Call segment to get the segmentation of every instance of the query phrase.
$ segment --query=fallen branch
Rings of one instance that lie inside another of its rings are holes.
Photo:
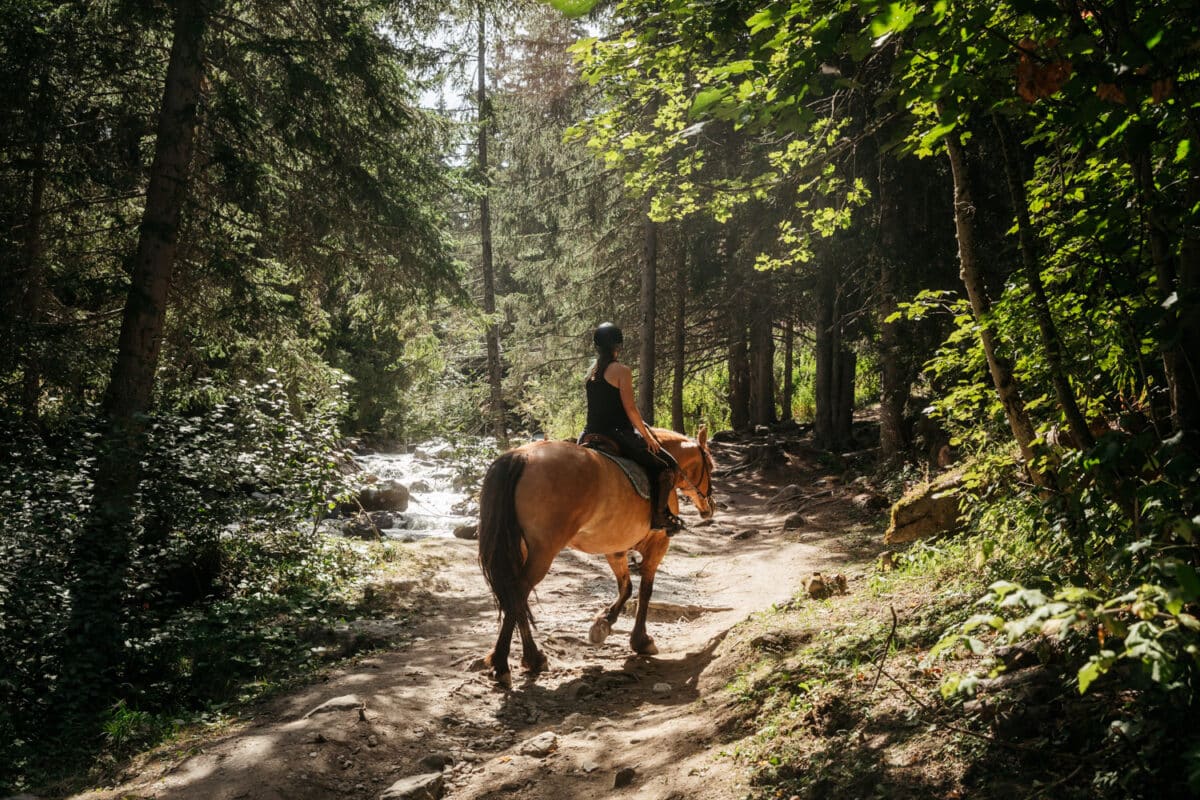
[[[875,692],[880,678],[882,674],[885,661],[895,636],[898,624],[898,618],[893,606],[889,606],[892,619],[891,629],[878,659],[878,667],[874,681],[871,688],[871,693]]]

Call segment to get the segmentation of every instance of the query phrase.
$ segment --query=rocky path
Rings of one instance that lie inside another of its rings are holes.
[[[767,504],[783,482],[817,478],[793,472],[771,482],[745,473],[718,485],[725,508],[711,525],[699,526],[694,514],[687,519],[693,527],[676,537],[656,579],[649,631],[660,647],[658,657],[634,656],[628,648],[632,602],[603,646],[589,645],[586,634],[592,617],[615,593],[615,583],[603,558],[565,551],[538,590],[534,607],[538,640],[550,659],[550,670],[530,680],[517,669],[510,692],[493,685],[476,663],[495,641],[496,616],[475,562],[475,542],[432,540],[408,545],[441,559],[443,567],[427,587],[432,599],[408,646],[358,661],[331,674],[328,680],[276,699],[236,726],[165,749],[144,759],[121,786],[79,795],[91,800],[137,798],[193,800],[302,800],[321,798],[598,798],[625,794],[642,798],[727,798],[744,796],[740,769],[722,754],[722,724],[729,716],[729,698],[720,692],[736,671],[739,658],[724,645],[728,630],[754,612],[791,599],[804,576],[814,571],[850,571],[852,583],[862,541],[847,536],[847,506],[825,502],[797,528],[783,529],[788,510]]]

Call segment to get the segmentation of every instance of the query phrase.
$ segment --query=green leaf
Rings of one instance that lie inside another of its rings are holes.
[[[1107,671],[1107,667],[1100,661],[1096,660],[1092,660],[1078,670],[1079,692],[1085,694],[1089,686],[1099,677]]]
[[[590,12],[596,4],[597,0],[546,0],[551,6],[569,17],[577,17],[582,16]]]
[[[916,6],[903,3],[890,3],[885,11],[873,19],[871,25],[872,35],[878,38],[887,34],[903,31],[911,25],[918,10]]]
[[[689,116],[696,116],[702,114],[709,108],[724,98],[725,94],[724,89],[718,88],[701,90],[697,93],[689,110]]]

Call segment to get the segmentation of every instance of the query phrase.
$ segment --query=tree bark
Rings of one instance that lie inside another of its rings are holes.
[[[910,388],[901,332],[901,320],[887,321],[898,310],[897,299],[899,271],[898,255],[901,251],[901,230],[900,209],[896,199],[891,196],[889,189],[896,184],[894,177],[884,183],[879,201],[882,205],[881,238],[882,252],[878,253],[880,286],[878,312],[880,336],[879,352],[881,389],[880,404],[880,450],[883,461],[896,461],[902,457],[909,445],[904,423],[904,412]]]
[[[647,212],[643,220],[643,244],[641,264],[640,320],[641,326],[638,383],[638,403],[643,418],[647,425],[655,425],[654,393],[656,360],[656,310],[658,243],[658,226],[648,215],[649,200],[647,202]]]
[[[1090,448],[1095,442],[1078,404],[1064,364],[1064,348],[1052,317],[1039,266],[1037,235],[1033,228],[1029,215],[1024,183],[1021,173],[1020,151],[1011,139],[1002,120],[993,114],[993,119],[1000,141],[1009,192],[1017,222],[1019,248],[1024,273],[1030,288],[1034,312],[1056,396],[1067,421],[1071,435],[1077,447]]]
[[[181,0],[175,6],[173,36],[143,214],[115,362],[103,408],[109,426],[100,450],[93,494],[95,508],[72,548],[72,616],[68,629],[68,646],[82,654],[73,673],[64,675],[61,685],[68,701],[93,709],[106,700],[118,681],[123,658],[122,612],[124,585],[134,527],[134,502],[141,475],[139,467],[145,414],[150,409],[183,208],[189,192],[189,177],[203,69],[204,31],[216,0]]]
[[[909,388],[904,361],[899,320],[888,323],[888,318],[897,311],[896,290],[896,264],[891,256],[885,252],[880,259],[880,303],[879,307],[880,327],[881,390],[880,441],[881,456],[886,461],[899,459],[908,447],[904,423],[904,410],[908,398]]]
[[[977,261],[973,225],[974,208],[962,145],[956,132],[952,132],[945,138],[954,187],[954,215],[960,263],[960,277],[965,287],[977,326],[992,380],[1011,430],[1021,452],[1031,478],[1039,485],[1045,485],[1049,482],[1034,465],[1035,454],[1033,448],[1034,430],[1023,404],[1010,364],[998,354],[998,339],[990,319],[990,305]]]
[[[852,430],[855,395],[855,385],[857,357],[854,352],[843,346],[839,351],[837,360],[836,393],[833,404],[834,420],[835,444],[840,448],[848,446],[853,441]]]
[[[45,133],[39,124],[34,152],[29,208],[25,224],[22,259],[24,288],[21,315],[25,329],[21,337],[24,342],[21,402],[25,421],[36,426],[40,416],[40,399],[42,388],[40,351],[41,341],[39,330],[42,319],[42,308],[46,285],[43,260],[44,242],[41,233],[42,213],[47,174],[45,159]]]
[[[746,286],[737,259],[737,244],[729,238],[726,242],[727,269],[725,274],[726,290],[726,307],[725,311],[728,352],[727,362],[729,382],[730,425],[736,432],[748,428],[750,417],[749,382],[749,366],[746,325],[744,317]]]
[[[835,312],[836,296],[836,283],[832,265],[822,265],[818,279],[816,305],[814,401],[814,440],[817,447],[830,450],[836,447],[837,439],[833,406],[837,372],[836,354],[838,345],[835,327],[838,323]]]
[[[751,404],[751,425],[768,425],[776,421],[774,402],[775,387],[774,378],[774,360],[775,346],[773,332],[773,322],[767,302],[760,302],[751,323],[751,384],[750,388]],[[763,299],[764,292],[755,292],[756,297]]]
[[[686,364],[686,307],[687,285],[687,252],[686,243],[682,235],[679,238],[676,268],[675,305],[672,357],[673,355],[671,405],[672,427],[676,432],[685,433],[685,426],[683,396]]]
[[[793,419],[794,388],[793,383],[794,353],[794,327],[792,319],[789,315],[784,322],[784,348],[783,381],[781,403],[781,420],[787,422]]]
[[[502,385],[503,374],[500,353],[499,324],[496,318],[496,299],[490,212],[490,180],[488,156],[488,130],[490,115],[486,75],[486,10],[481,2],[478,6],[477,67],[477,102],[478,112],[477,154],[479,178],[482,186],[480,201],[480,231],[483,295],[483,309],[487,318],[485,332],[489,389],[489,413],[493,435],[502,443],[507,441]]]

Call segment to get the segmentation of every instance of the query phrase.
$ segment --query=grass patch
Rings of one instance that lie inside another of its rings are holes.
[[[931,660],[929,649],[978,610],[975,601],[992,581],[1022,573],[1026,563],[1036,563],[1019,538],[977,534],[915,546],[904,553],[895,572],[872,571],[852,583],[852,594],[819,602],[802,597],[758,615],[738,629],[733,645],[744,664],[726,690],[737,705],[725,752],[751,772],[750,800],[827,798],[1030,797],[1063,798],[1188,797],[1186,756],[1167,734],[1188,725],[1186,709],[1172,708],[1151,691],[1132,691],[1115,680],[1110,691],[1094,689],[1082,698],[1072,680],[1070,642],[1055,643],[1043,661],[1003,676],[992,650],[1004,642],[990,637],[983,652],[955,651]]]

